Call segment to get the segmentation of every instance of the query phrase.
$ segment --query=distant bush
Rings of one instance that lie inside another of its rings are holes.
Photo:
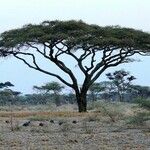
[[[148,112],[143,112],[141,113],[137,113],[136,115],[129,118],[128,124],[139,125],[143,125],[145,121],[146,121],[150,120],[150,113]]]
[[[139,100],[135,101],[139,104],[139,106],[148,110],[150,110],[150,99],[145,99],[147,100]]]
[[[98,112],[105,116],[109,117],[112,122],[114,122],[118,120],[123,118],[124,116],[123,111],[124,113],[125,108],[124,103],[114,102],[114,103],[112,102],[98,101],[94,103],[92,104],[94,105],[90,104],[88,106],[92,111],[92,108],[96,109],[93,111]]]

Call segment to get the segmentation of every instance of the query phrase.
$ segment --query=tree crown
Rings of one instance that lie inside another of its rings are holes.
[[[45,85],[39,87],[37,86],[33,86],[33,88],[41,91],[51,92],[49,91],[59,92],[64,89],[64,86],[63,86],[57,82],[53,81],[53,82],[46,83]]]
[[[26,25],[19,29],[15,29],[8,31],[5,32],[0,35],[0,47],[3,48],[10,48],[21,47],[25,46],[27,42],[33,42],[37,44],[41,44],[45,42],[51,43],[56,42],[62,40],[69,46],[75,50],[78,46],[85,47],[89,45],[96,45],[101,48],[105,46],[131,47],[142,50],[145,52],[150,50],[150,34],[142,31],[129,28],[122,28],[119,26],[109,26],[103,27],[96,25],[91,25],[87,24],[82,21],[77,21],[73,20],[69,21],[59,21],[55,20],[57,21],[45,21],[38,25],[34,25],[30,24]]]

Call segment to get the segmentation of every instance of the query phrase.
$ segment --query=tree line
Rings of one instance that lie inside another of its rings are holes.
[[[131,82],[136,79],[133,75],[130,75],[130,73],[124,70],[119,70],[114,72],[105,74],[107,75],[108,81],[98,82],[95,83],[89,88],[87,96],[87,100],[88,102],[92,102],[100,100],[109,101],[131,102],[134,102],[139,99],[148,99],[150,96],[150,87],[146,86],[135,85]],[[71,92],[65,92],[65,86],[60,84],[60,83],[53,81],[40,86],[32,86],[36,93],[23,95],[22,96],[21,92],[10,90],[12,89],[10,88],[14,86],[10,81],[4,83],[0,83],[0,105],[7,105],[10,103],[16,105],[37,105],[41,104],[42,105],[55,103],[57,107],[58,106],[69,103],[71,104],[75,104],[76,102],[76,98],[75,93]]]

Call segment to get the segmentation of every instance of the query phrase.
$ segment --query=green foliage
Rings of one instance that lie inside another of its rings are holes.
[[[61,85],[57,82],[56,82],[52,81],[54,82],[48,83],[44,86],[42,86],[42,88],[48,91],[60,92],[60,91],[65,87]]]
[[[11,82],[8,81],[4,83],[0,83],[0,89],[1,89],[14,86]]]
[[[53,82],[46,83],[46,84],[40,87],[36,86],[33,87],[33,88],[41,91],[45,91],[47,93],[53,91],[55,93],[61,92],[61,90],[65,87],[63,86],[57,82],[53,81]]]
[[[83,44],[88,42],[89,44],[102,46],[107,45],[111,45],[125,47],[129,46],[137,49],[144,50],[149,50],[150,48],[150,34],[142,31],[129,28],[122,28],[119,26],[110,26],[102,27],[95,25],[91,25],[87,24],[82,21],[77,21],[73,20],[69,21],[61,21],[55,20],[57,21],[45,21],[38,25],[34,25],[30,24],[18,29],[7,31],[1,34],[0,47],[10,48],[13,47],[21,47],[27,42],[35,42],[38,44],[48,41],[52,40],[65,39],[66,43],[70,45],[76,43],[76,45],[83,45]]]

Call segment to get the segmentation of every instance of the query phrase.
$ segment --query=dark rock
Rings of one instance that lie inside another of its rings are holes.
[[[5,123],[10,123],[10,121],[8,120],[6,120]]]
[[[42,123],[39,123],[39,126],[44,126],[44,123],[40,122]]]
[[[78,122],[75,120],[73,120],[72,123],[75,124]]]
[[[32,122],[29,121],[27,122],[26,122],[21,126],[30,126],[28,125]]]
[[[61,125],[65,122],[60,121],[58,124]]]
[[[54,123],[54,120],[50,120],[50,123]]]

